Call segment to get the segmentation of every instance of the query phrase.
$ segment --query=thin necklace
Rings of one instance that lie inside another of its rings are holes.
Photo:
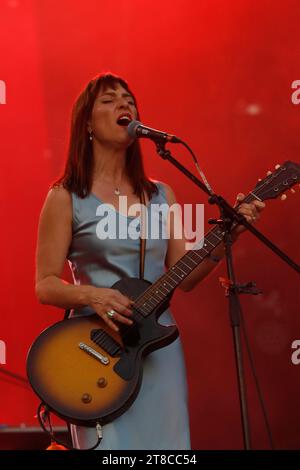
[[[114,193],[115,195],[119,196],[121,193],[120,186],[121,186],[123,174],[122,174],[120,182],[120,185],[116,187],[115,186]]]

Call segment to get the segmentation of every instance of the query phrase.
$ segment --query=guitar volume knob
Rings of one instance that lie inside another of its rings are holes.
[[[81,401],[86,404],[90,403],[92,400],[92,396],[88,393],[84,393],[81,398]]]
[[[104,377],[100,377],[97,382],[98,387],[103,388],[107,386],[107,381]]]

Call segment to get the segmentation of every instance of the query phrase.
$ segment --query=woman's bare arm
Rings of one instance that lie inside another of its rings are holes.
[[[36,294],[39,301],[43,304],[48,304],[63,308],[72,308],[81,307],[88,304],[88,295],[91,286],[77,286],[68,283],[61,278],[72,236],[72,202],[70,193],[65,189],[61,187],[51,189],[47,196],[40,215],[36,256]]]
[[[41,212],[39,223],[36,259],[36,293],[38,300],[42,303],[66,309],[71,308],[79,308],[88,305],[114,330],[118,330],[117,326],[107,315],[107,311],[115,310],[114,320],[127,324],[133,323],[127,317],[132,314],[130,307],[133,302],[128,298],[115,289],[104,288],[87,285],[74,285],[66,282],[61,277],[72,238],[72,202],[70,193],[62,187],[58,187],[51,190],[48,194]]]

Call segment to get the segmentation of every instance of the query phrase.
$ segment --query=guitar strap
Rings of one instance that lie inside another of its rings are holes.
[[[145,217],[146,207],[144,191],[142,190],[140,197],[140,202],[142,206],[141,209],[141,216],[140,237],[140,261],[139,278],[142,279],[144,278],[144,268],[145,260],[146,240],[145,233],[144,233],[146,226],[146,222]]]

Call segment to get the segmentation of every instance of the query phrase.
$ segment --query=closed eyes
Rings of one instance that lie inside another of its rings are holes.
[[[106,103],[110,103],[114,101],[112,100],[106,100],[101,102],[105,104]],[[135,106],[135,103],[132,101],[128,101],[128,104]]]

